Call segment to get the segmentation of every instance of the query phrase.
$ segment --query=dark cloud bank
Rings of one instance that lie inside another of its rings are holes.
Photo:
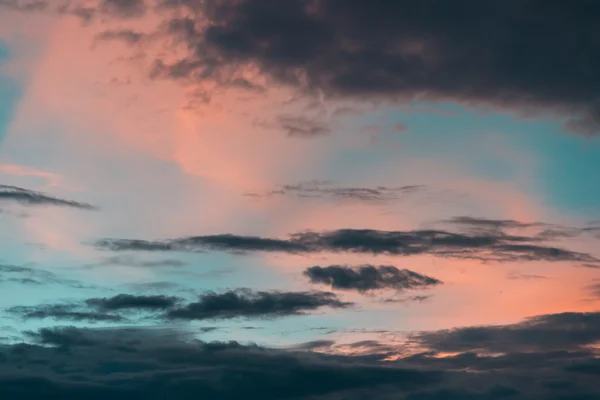
[[[83,329],[72,327],[47,328],[27,333],[27,343],[0,345],[0,392],[4,397],[13,399],[123,399],[127,398],[166,399],[210,398],[219,399],[312,399],[331,400],[375,398],[387,400],[508,399],[588,400],[600,398],[600,388],[597,384],[600,364],[588,345],[600,341],[600,318],[598,313],[566,313],[539,316],[514,325],[457,329],[445,331],[415,333],[411,338],[414,345],[425,350],[402,355],[403,349],[373,341],[355,343],[345,347],[372,350],[358,355],[339,355],[316,352],[336,345],[334,341],[324,340],[296,346],[296,350],[279,350],[233,342],[201,342],[179,332],[150,329]],[[458,353],[441,358],[436,356],[437,350]],[[485,353],[502,353],[492,356]]]

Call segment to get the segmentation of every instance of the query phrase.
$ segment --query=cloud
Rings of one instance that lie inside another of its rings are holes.
[[[70,279],[62,278],[51,272],[42,269],[19,266],[11,265],[0,265],[0,283],[16,283],[22,285],[60,285],[78,289],[86,289],[95,288],[95,286],[82,284],[83,283]]]
[[[304,352],[292,352],[230,342],[206,342],[185,340],[173,332],[128,329],[116,330],[94,330],[68,327],[41,330],[29,336],[36,341],[28,346],[18,345],[0,347],[0,354],[6,354],[7,362],[3,364],[3,373],[0,379],[2,392],[11,398],[30,400],[41,396],[63,398],[109,398],[119,400],[127,398],[190,399],[201,397],[222,399],[226,400],[244,398],[272,400],[289,398],[304,399],[312,398],[334,399],[353,391],[368,391],[374,393],[382,389],[400,394],[440,382],[441,376],[438,372],[384,365],[341,356],[330,356]],[[47,346],[59,347],[63,352]]]
[[[522,353],[517,352],[493,356],[481,355],[469,352],[443,357],[431,352],[425,352],[389,359],[387,355],[396,350],[393,345],[371,340],[342,344],[327,339],[301,344],[285,350],[235,342],[203,342],[177,330],[132,328],[122,329],[84,329],[72,327],[53,327],[27,333],[27,342],[0,345],[0,357],[3,373],[0,377],[2,392],[11,398],[31,400],[44,396],[54,398],[110,398],[116,400],[128,398],[161,398],[191,399],[200,397],[224,399],[252,398],[267,400],[271,399],[328,400],[374,398],[385,400],[400,399],[422,400],[461,399],[488,400],[502,398],[565,400],[598,398],[600,391],[593,376],[597,371],[598,361],[588,350]]]
[[[314,180],[299,183],[294,185],[285,185],[264,194],[252,193],[246,194],[246,196],[257,197],[268,197],[280,195],[293,196],[303,198],[314,198],[348,200],[353,200],[367,202],[377,202],[400,201],[426,190],[426,187],[421,185],[410,185],[399,187],[387,187],[381,186],[369,188],[370,187],[340,187],[333,186],[331,182]]]
[[[584,135],[598,134],[600,124],[600,109],[596,94],[599,89],[595,73],[600,63],[594,56],[599,44],[581,39],[597,31],[596,19],[597,7],[586,4],[547,3],[539,0],[529,0],[515,4],[497,0],[485,2],[451,0],[442,7],[432,0],[417,9],[407,0],[391,2],[362,0],[349,2],[292,0],[282,6],[275,0],[229,2],[220,0],[204,1],[163,1],[166,6],[186,12],[186,30],[177,32],[179,40],[185,40],[190,50],[187,57],[173,64],[159,63],[162,77],[225,81],[236,75],[230,71],[256,66],[273,81],[294,86],[303,91],[318,92],[326,96],[374,99],[453,101],[468,105],[486,105],[521,115],[539,113],[564,116],[565,128]]]
[[[508,235],[501,232],[481,232],[473,234],[456,233],[439,230],[388,231],[365,229],[342,229],[333,231],[315,232],[301,232],[293,234],[287,239],[279,239],[250,236],[240,236],[229,234],[197,236],[158,241],[122,239],[104,239],[96,241],[94,245],[99,248],[115,251],[178,251],[199,252],[206,251],[302,253],[335,252],[396,255],[405,256],[428,254],[448,258],[501,262],[530,261],[567,261],[593,264],[599,262],[593,255],[540,244],[541,238],[535,237]]]
[[[320,122],[304,117],[281,116],[279,119],[279,123],[282,129],[291,137],[312,137],[325,135],[330,133],[332,131],[327,126]]]
[[[584,348],[600,341],[600,312],[581,313],[569,312],[570,313],[550,314],[533,317],[519,323],[510,325],[471,327],[420,333],[413,335],[414,340],[426,348],[442,352],[460,352],[479,351],[497,353],[526,352],[543,352],[565,350],[576,350]]]
[[[144,34],[139,32],[124,29],[122,30],[111,30],[105,31],[97,35],[96,38],[98,40],[105,40],[103,41],[112,40],[117,40],[122,41],[128,44],[134,44],[140,42],[144,38]]]
[[[423,288],[441,284],[442,282],[434,278],[405,269],[401,270],[393,266],[377,266],[369,265],[353,266],[331,265],[326,267],[315,266],[309,268],[304,271],[304,275],[313,283],[330,285],[332,289],[353,290],[364,292],[381,289],[388,289],[403,290]]]
[[[29,190],[15,186],[7,185],[0,185],[0,201],[9,202],[14,202],[30,206],[52,206],[67,207],[88,210],[96,210],[97,208],[89,204],[70,200],[61,199],[49,196],[43,193]]]
[[[86,305],[106,311],[131,310],[131,309],[138,310],[163,310],[171,308],[178,304],[182,299],[176,297],[159,295],[149,296],[140,296],[125,294],[121,294],[108,298],[93,298],[86,300]]]
[[[187,304],[186,306],[168,311],[166,317],[170,319],[196,320],[213,319],[250,318],[269,318],[299,315],[325,307],[340,308],[349,308],[353,303],[341,302],[335,294],[327,292],[304,292],[254,291],[247,289],[219,293],[210,292],[200,296],[197,302]]]
[[[110,297],[88,299],[84,301],[58,304],[45,304],[34,306],[16,306],[9,308],[7,312],[25,319],[41,319],[50,318],[70,321],[115,322],[128,320],[121,314],[131,316],[149,312],[154,313],[152,317],[170,320],[194,320],[248,318],[273,318],[305,314],[325,307],[336,308],[350,308],[354,303],[340,301],[334,293],[324,292],[302,292],[254,291],[247,289],[238,289],[221,293],[207,292],[199,296],[197,301],[181,305],[183,298],[161,295],[142,295],[120,294]]]
[[[55,304],[53,305],[25,306],[17,306],[7,309],[8,313],[18,316],[24,319],[45,319],[49,318],[57,320],[77,321],[98,322],[122,322],[126,320],[123,316],[118,315],[79,309],[77,305],[63,304]]]
[[[177,268],[182,267],[187,265],[187,263],[183,261],[175,259],[142,260],[140,260],[130,256],[114,256],[112,257],[108,257],[103,260],[97,264],[92,265],[95,266],[120,266],[122,265],[139,267],[144,268]]]

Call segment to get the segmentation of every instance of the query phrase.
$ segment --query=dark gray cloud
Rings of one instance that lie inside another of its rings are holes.
[[[72,327],[44,328],[27,334],[28,342],[0,346],[0,358],[3,372],[0,376],[0,392],[10,398],[33,400],[41,397],[68,399],[82,398],[91,399],[110,398],[116,400],[128,398],[169,399],[194,399],[198,398],[239,399],[357,400],[367,398],[387,400],[408,399],[469,399],[485,400],[508,398],[521,400],[538,399],[558,400],[573,399],[596,399],[600,397],[600,389],[597,384],[598,361],[589,350],[531,352],[515,352],[492,357],[468,352],[441,358],[430,352],[401,356],[393,361],[383,361],[396,349],[391,345],[373,340],[340,345],[328,339],[295,346],[292,350],[277,350],[250,344],[246,345],[235,342],[202,342],[178,331],[161,329],[80,329]],[[345,353],[334,354],[321,352],[340,347]]]
[[[31,206],[39,206],[46,205],[67,207],[88,210],[94,210],[97,208],[89,204],[49,196],[43,193],[30,190],[15,186],[0,184],[0,202],[14,202]]]
[[[185,341],[174,333],[137,330],[96,330],[69,328],[44,329],[30,335],[35,344],[25,345],[0,346],[0,352],[6,359],[0,379],[0,389],[7,398],[36,399],[41,395],[48,398],[74,399],[79,398],[93,399],[108,398],[118,400],[130,398],[167,399],[194,399],[198,398],[231,399],[335,399],[355,391],[369,391],[374,393],[381,388],[399,395],[439,382],[442,376],[439,372],[400,366],[389,366],[347,357],[277,350],[232,342],[215,342]],[[60,351],[48,346],[59,347]]]
[[[335,308],[352,308],[353,303],[343,302],[332,292],[292,292],[270,291],[254,291],[247,289],[238,289],[221,293],[207,292],[199,296],[197,300],[182,305],[183,299],[175,296],[118,294],[112,297],[92,298],[78,302],[51,304],[43,304],[35,306],[17,306],[6,309],[8,313],[24,319],[42,319],[49,318],[68,321],[116,322],[128,320],[125,315],[131,318],[149,316],[153,319],[180,320],[196,320],[246,318],[273,318],[306,314],[326,307]]]
[[[407,269],[399,269],[393,266],[383,266],[365,265],[357,266],[335,265],[331,265],[326,267],[316,266],[308,268],[304,271],[304,275],[313,283],[329,285],[332,289],[349,290],[355,290],[360,292],[364,292],[382,289],[404,290],[425,288],[441,284],[442,282],[434,278],[411,271]]]
[[[76,305],[66,304],[55,304],[51,305],[27,306],[20,306],[12,307],[6,310],[9,313],[20,317],[24,319],[49,319],[71,321],[104,322],[122,322],[127,320],[123,316],[90,310],[85,310]]]
[[[443,352],[459,352],[478,351],[503,353],[569,350],[579,350],[600,341],[600,312],[578,313],[566,313],[542,315],[530,318],[520,323],[510,325],[457,328],[455,329],[420,333],[413,335],[413,339],[427,348]]]
[[[200,252],[204,251],[257,252],[310,253],[325,252],[342,252],[406,256],[428,254],[440,257],[501,262],[526,261],[567,261],[594,264],[600,261],[592,255],[542,244],[539,237],[509,235],[502,232],[455,233],[439,230],[387,231],[364,229],[343,229],[334,231],[314,232],[302,232],[293,234],[287,239],[278,239],[228,234],[187,237],[160,241],[154,241],[123,239],[102,239],[94,243],[95,247],[115,251],[179,251]]]
[[[86,304],[89,306],[98,308],[105,311],[132,310],[163,310],[171,308],[178,304],[182,299],[177,297],[160,295],[146,296],[140,296],[125,294],[120,294],[109,298],[93,298],[86,300]]]
[[[210,292],[200,296],[198,300],[183,307],[170,310],[166,313],[166,317],[170,319],[196,320],[215,319],[247,318],[251,317],[258,318],[270,318],[304,314],[309,311],[317,310],[324,307],[341,308],[348,308],[353,304],[339,300],[335,294],[327,292],[304,292],[254,291],[245,289],[221,293]]]
[[[249,65],[257,66],[274,81],[296,86],[302,90],[321,93],[326,96],[375,99],[453,101],[468,105],[485,105],[519,114],[545,113],[565,117],[565,129],[585,135],[597,134],[600,126],[600,110],[597,93],[600,89],[596,73],[600,66],[597,17],[600,13],[600,6],[592,2],[571,2],[532,0],[506,1],[447,0],[442,6],[436,0],[427,0],[416,7],[411,1],[361,0],[288,0],[283,7],[278,0],[248,0],[166,1],[171,8],[186,9],[191,16],[177,22],[188,27],[177,32],[179,38],[186,41],[190,49],[188,57],[173,64],[157,63],[161,76],[175,78],[210,79],[224,82],[232,78],[231,70]]]
[[[410,185],[398,187],[387,187],[383,186],[371,187],[342,187],[333,185],[331,181],[324,181],[312,180],[292,185],[288,184],[271,191],[263,194],[257,193],[246,193],[245,196],[256,197],[268,197],[282,195],[304,198],[313,198],[343,200],[353,200],[367,202],[378,202],[401,201],[406,199],[418,193],[422,194],[428,189],[424,186],[420,185]]]

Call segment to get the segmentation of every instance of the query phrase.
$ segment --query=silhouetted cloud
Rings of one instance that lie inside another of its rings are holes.
[[[12,398],[31,400],[44,396],[50,398],[91,398],[108,397],[115,400],[130,398],[170,398],[183,399],[204,398],[233,399],[246,398],[272,400],[278,399],[325,400],[375,398],[384,400],[405,399],[468,399],[487,400],[503,398],[562,400],[599,398],[600,389],[593,377],[597,373],[598,361],[589,349],[569,351],[513,352],[491,356],[466,352],[440,358],[432,351],[402,355],[403,349],[380,341],[370,340],[344,344],[328,340],[320,340],[293,346],[290,350],[272,349],[251,344],[244,345],[237,342],[206,342],[195,340],[188,334],[174,330],[129,328],[125,329],[84,329],[72,327],[55,327],[27,333],[27,342],[0,346],[2,369],[0,388],[3,394]]]
[[[159,295],[149,296],[140,296],[125,294],[121,294],[108,298],[92,298],[85,301],[87,305],[107,311],[139,309],[148,310],[163,310],[171,308],[178,304],[182,299],[176,297]]]
[[[316,266],[308,268],[304,271],[304,275],[313,283],[330,285],[332,289],[351,290],[362,292],[370,291],[380,289],[387,289],[402,290],[424,288],[436,285],[443,283],[434,278],[405,269],[401,270],[393,266],[379,266],[367,265],[355,266],[331,265],[326,267]]]
[[[97,208],[89,204],[52,197],[40,192],[33,191],[16,186],[6,185],[0,185],[0,202],[15,202],[20,204],[33,206],[40,205],[47,205],[67,207],[89,210],[94,210]]]
[[[565,129],[586,135],[597,134],[600,126],[600,108],[597,101],[598,83],[594,71],[600,67],[600,61],[594,56],[600,45],[587,39],[598,31],[595,17],[600,11],[597,4],[552,2],[529,0],[522,2],[458,0],[447,1],[441,6],[435,0],[428,0],[416,9],[411,1],[382,1],[290,0],[283,5],[277,0],[244,0],[233,2],[218,0],[202,2],[164,0],[165,6],[186,11],[187,16],[174,20],[188,29],[176,31],[180,40],[185,40],[190,49],[188,56],[172,64],[158,62],[159,76],[225,82],[233,76],[231,70],[242,69],[248,65],[257,66],[271,80],[327,96],[374,99],[452,101],[468,105],[486,105],[518,114],[539,113],[563,116]]]
[[[600,312],[582,313],[566,313],[542,315],[530,318],[520,323],[509,325],[473,327],[460,328],[430,332],[424,332],[413,335],[413,339],[425,347],[436,351],[447,352],[459,352],[478,351],[503,353],[520,352],[538,352],[565,350],[577,350],[600,341]]]
[[[158,241],[122,239],[104,239],[94,242],[95,247],[116,251],[177,251],[200,252],[204,251],[257,252],[309,253],[324,252],[337,252],[379,254],[406,256],[427,254],[439,257],[501,262],[528,261],[568,261],[595,264],[600,261],[592,255],[556,247],[542,245],[540,237],[533,237],[509,235],[502,232],[482,232],[473,234],[455,233],[439,230],[387,231],[364,229],[342,229],[333,231],[315,232],[302,232],[293,234],[287,239],[278,239],[249,236],[238,236],[229,234],[197,236]]]
[[[244,318],[252,317],[257,318],[269,318],[299,315],[325,307],[340,308],[349,308],[353,303],[343,302],[334,294],[327,292],[304,292],[254,291],[245,289],[220,293],[211,292],[201,295],[197,302],[187,304],[186,306],[168,311],[165,317],[172,319],[194,320]]]
[[[98,263],[90,266],[131,266],[145,268],[179,268],[187,265],[186,262],[176,259],[164,259],[142,260],[136,258],[132,256],[112,256],[104,259]]]

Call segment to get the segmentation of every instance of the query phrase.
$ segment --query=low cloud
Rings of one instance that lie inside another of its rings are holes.
[[[442,357],[432,350],[403,355],[404,347],[371,339],[347,344],[324,339],[297,345],[285,350],[235,342],[206,342],[193,339],[189,334],[169,329],[84,329],[72,327],[55,327],[27,333],[25,342],[0,345],[0,358],[3,372],[0,377],[1,392],[11,398],[32,400],[43,396],[53,398],[83,398],[108,397],[115,400],[133,398],[163,398],[192,399],[200,397],[230,400],[242,398],[318,400],[360,399],[364,398],[422,400],[468,399],[487,400],[502,398],[563,400],[568,399],[594,399],[600,397],[600,390],[594,377],[598,370],[598,361],[590,350],[514,352],[491,356],[468,352]],[[565,338],[572,336],[567,330],[562,330]]]
[[[600,341],[600,312],[582,313],[572,313],[551,314],[533,317],[517,324],[496,326],[468,327],[414,334],[412,338],[423,347],[442,352],[461,352],[478,351],[494,353],[562,351],[569,350],[581,350]]]
[[[331,265],[326,267],[317,266],[311,267],[304,271],[304,274],[312,283],[330,285],[332,289],[345,290],[355,290],[362,293],[369,291],[384,289],[391,289],[399,291],[414,289],[420,289],[442,284],[442,282],[434,278],[411,271],[407,269],[399,269],[393,266],[379,266],[367,265],[355,266]]]
[[[220,293],[207,293],[199,297],[198,301],[190,303],[183,307],[170,310],[165,316],[170,319],[196,320],[215,319],[250,318],[271,318],[295,315],[300,315],[326,307],[337,308],[346,308],[351,307],[352,303],[344,302],[338,299],[335,294],[327,292],[304,292],[254,291],[247,289]]]

